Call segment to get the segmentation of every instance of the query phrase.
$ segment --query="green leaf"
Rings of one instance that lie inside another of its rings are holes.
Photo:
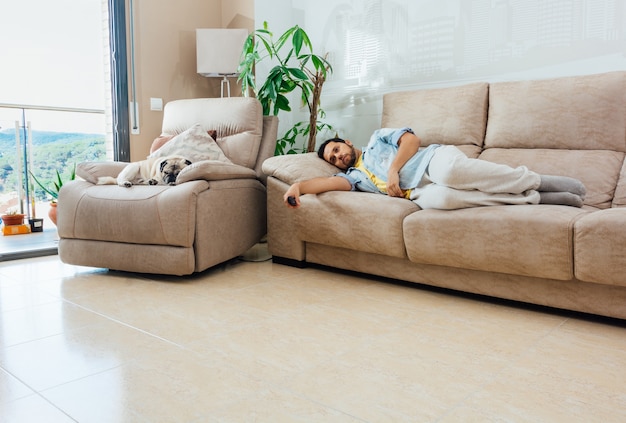
[[[293,48],[298,56],[300,55],[300,51],[301,51],[304,39],[303,33],[305,32],[302,29],[298,28],[294,33],[292,40]]]
[[[293,76],[295,78],[299,80],[305,81],[309,80],[307,74],[300,69],[298,68],[286,68],[287,72]]]

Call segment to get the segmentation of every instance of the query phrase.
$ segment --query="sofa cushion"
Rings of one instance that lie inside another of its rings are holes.
[[[319,158],[317,153],[305,153],[307,154],[289,155],[282,155],[271,157],[264,161],[262,169],[267,176],[272,176],[290,185],[297,182],[317,177],[328,177],[340,172],[338,168]]]
[[[626,208],[614,208],[588,214],[577,221],[574,227],[574,244],[575,274],[578,279],[585,281],[613,285],[626,286],[626,278],[624,274],[626,267],[626,225]]]
[[[507,148],[539,148],[597,150],[611,150],[626,152],[626,72],[620,71],[601,74],[528,81],[498,82],[490,84],[489,97],[489,113],[485,144],[486,148],[496,147]]]
[[[224,153],[233,163],[250,168],[254,168],[258,155],[263,125],[262,106],[257,99],[248,97],[185,99],[168,102],[164,108],[164,115],[162,129],[162,134],[180,134],[198,122],[204,131],[215,130],[217,134],[217,143]]]
[[[351,249],[402,258],[407,258],[402,233],[402,222],[405,217],[420,209],[413,202],[398,198],[390,197],[384,195],[360,192],[329,192],[317,195],[301,195],[301,207],[294,210],[296,226],[294,235],[303,241]]]
[[[478,158],[515,167],[526,164],[530,169],[539,173],[574,177],[581,180],[586,188],[587,192],[584,204],[599,208],[609,208],[615,193],[615,188],[620,172],[624,158],[624,153],[606,150],[564,150],[535,148],[537,149],[520,149],[488,148]]]
[[[111,177],[116,178],[119,173],[128,165],[128,162],[112,161],[103,161],[101,162],[89,161],[87,162],[82,162],[77,164],[76,169],[76,176],[93,184],[97,184],[99,177]]]
[[[214,160],[202,160],[204,161],[195,162],[181,170],[176,180],[176,185],[193,180],[203,179],[209,181],[233,179],[255,179],[256,175],[255,171],[246,167]]]
[[[626,160],[624,160],[620,173],[614,195],[612,205],[614,207],[626,207]]]
[[[455,87],[418,90],[388,93],[383,96],[382,127],[411,127],[420,138],[424,146],[437,143],[458,145],[467,144],[482,146],[485,132],[487,113],[488,83],[473,83]]]
[[[581,209],[563,206],[525,205],[523,206],[492,206],[448,211],[432,210],[422,210],[407,217],[404,221],[404,235],[408,256],[411,261],[419,263],[528,276],[565,280],[571,280],[574,274],[572,238],[572,228],[576,220],[588,213]]]
[[[183,132],[175,136],[153,152],[147,157],[164,157],[176,155],[184,157],[194,163],[203,160],[216,160],[227,163],[232,163],[225,155],[214,139],[198,122]]]
[[[175,186],[159,186],[137,185],[127,189],[111,185],[94,185],[85,181],[74,181],[63,187],[58,207],[58,229],[60,238],[74,238],[98,241],[111,241],[122,243],[192,247],[194,239],[196,224],[196,208],[197,194],[207,189],[209,185],[207,181],[193,181]]]

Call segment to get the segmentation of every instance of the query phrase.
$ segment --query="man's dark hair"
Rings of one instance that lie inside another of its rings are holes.
[[[320,146],[318,150],[318,157],[322,159],[324,159],[324,151],[326,146],[331,142],[336,142],[345,143],[345,140],[337,137],[326,140]]]

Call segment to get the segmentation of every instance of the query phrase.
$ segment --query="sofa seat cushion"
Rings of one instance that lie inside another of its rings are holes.
[[[83,181],[76,181],[63,187],[58,206],[58,229],[60,238],[88,239],[95,241],[109,241],[123,243],[178,246],[189,247],[193,245],[196,222],[196,203],[198,193],[207,189],[210,183],[204,181],[193,181],[175,186],[157,186],[137,185],[130,188],[124,188],[113,185],[96,185]]]
[[[301,207],[295,210],[296,236],[303,241],[339,247],[401,258],[407,258],[402,233],[402,222],[406,216],[417,211],[419,207],[412,202],[405,199],[394,198],[378,194],[359,192],[329,192],[317,195],[301,195]]]
[[[407,217],[404,222],[404,237],[406,241],[408,258],[413,262],[485,271],[562,280],[571,280],[574,272],[572,239],[574,222],[588,212],[581,209],[563,206],[527,205],[523,206],[492,206],[448,211],[434,210],[422,210]]]
[[[623,271],[626,267],[626,225],[626,208],[614,208],[594,212],[587,215],[576,222],[574,230],[574,243],[575,273],[577,278],[583,281],[613,285],[626,286],[626,276]]]
[[[487,148],[478,158],[515,167],[522,165],[526,165],[532,170],[541,174],[549,174],[573,177],[582,181],[587,190],[584,204],[598,208],[610,208],[624,158],[624,153],[607,150],[571,150],[547,149]]]

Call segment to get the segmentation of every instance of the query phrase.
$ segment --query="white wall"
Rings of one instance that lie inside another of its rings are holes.
[[[329,58],[334,67],[334,74],[324,87],[321,104],[328,116],[325,120],[333,125],[342,137],[348,138],[360,146],[366,144],[372,131],[381,125],[382,94],[393,91],[457,85],[471,82],[545,78],[596,73],[626,69],[626,0],[321,0],[255,0],[255,19],[257,29],[266,20],[277,35],[296,23],[304,28],[311,38],[317,54],[329,53]],[[290,127],[289,117],[282,114],[281,129]]]

